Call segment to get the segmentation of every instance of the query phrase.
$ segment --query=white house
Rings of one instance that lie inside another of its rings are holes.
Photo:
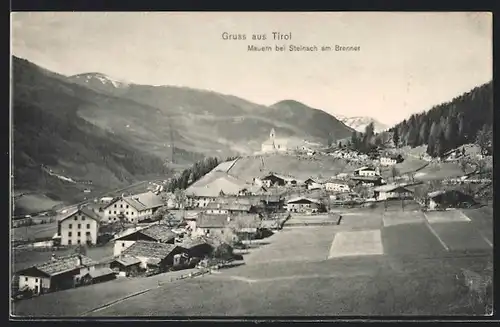
[[[305,184],[307,189],[310,190],[319,189],[323,189],[325,188],[325,184],[323,180],[310,178],[303,183]]]
[[[119,220],[121,216],[128,222],[137,223],[150,217],[156,210],[164,205],[163,201],[161,197],[151,192],[146,192],[144,193],[117,198],[103,207],[104,215],[104,221],[109,222],[113,222]]]
[[[409,199],[413,197],[413,192],[401,185],[391,184],[393,185],[384,185],[374,188],[374,195],[375,199],[379,200],[400,199]]]
[[[377,168],[370,167],[364,166],[366,167],[362,167],[355,170],[354,173],[355,176],[370,177],[380,176],[380,170]]]
[[[35,294],[40,294],[74,287],[76,282],[75,277],[78,275],[84,274],[94,270],[97,263],[88,257],[77,254],[73,254],[68,256],[58,257],[53,256],[50,261],[21,270],[15,273],[18,277],[18,287],[19,291],[30,290]]]
[[[321,202],[317,200],[304,197],[297,197],[299,198],[294,198],[287,201],[287,211],[292,212],[297,212],[302,213],[309,212],[314,213],[320,211],[320,210],[322,206]]]
[[[96,244],[101,217],[89,207],[82,207],[75,210],[67,212],[66,214],[59,219],[57,235],[60,239],[60,245],[66,245],[91,244]]]
[[[381,156],[379,160],[381,166],[391,166],[403,161],[402,156],[400,155],[383,155],[385,156]]]
[[[331,179],[326,181],[325,185],[325,189],[328,191],[339,192],[350,192],[351,190],[347,182],[347,181],[339,179]]]
[[[288,148],[286,143],[288,143],[286,139],[280,139],[276,138],[276,136],[274,128],[271,130],[269,139],[268,139],[262,143],[261,148],[261,152],[265,153],[274,152],[286,152]]]

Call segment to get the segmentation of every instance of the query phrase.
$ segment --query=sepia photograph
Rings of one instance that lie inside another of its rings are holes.
[[[32,12],[11,12],[10,75],[10,319],[157,319],[220,318],[357,317],[493,316],[493,13],[487,12]]]

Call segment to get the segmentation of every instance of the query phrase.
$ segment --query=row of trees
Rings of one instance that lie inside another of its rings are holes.
[[[470,91],[448,102],[436,106],[425,112],[412,115],[409,119],[402,122],[390,129],[395,146],[409,146],[414,147],[427,144],[427,153],[434,157],[441,156],[446,152],[467,143],[475,142],[480,146],[483,153],[491,152],[492,142],[493,92],[492,81]]]

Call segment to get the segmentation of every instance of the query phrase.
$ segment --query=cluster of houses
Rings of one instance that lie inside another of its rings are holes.
[[[346,159],[350,161],[357,162],[369,162],[383,166],[391,166],[402,162],[405,160],[401,154],[389,153],[382,153],[378,150],[368,154],[358,152],[353,150],[347,149],[338,149],[328,154],[332,157]]]
[[[19,290],[38,294],[95,283],[121,276],[133,276],[163,272],[173,269],[182,269],[196,265],[199,261],[212,255],[216,249],[224,244],[233,244],[244,237],[256,238],[265,230],[280,227],[292,213],[311,214],[328,211],[325,201],[310,194],[317,191],[340,203],[361,197],[353,191],[359,185],[370,188],[373,201],[413,198],[413,192],[403,185],[387,184],[380,174],[380,167],[365,166],[357,169],[351,174],[344,173],[328,178],[311,177],[303,180],[287,175],[272,172],[247,182],[216,169],[191,185],[180,195],[169,194],[163,198],[153,192],[102,199],[96,203],[79,207],[65,214],[58,220],[58,231],[53,240],[62,246],[87,245],[97,245],[101,227],[117,223],[130,224],[134,226],[113,236],[113,258],[99,263],[81,254],[59,257],[54,256],[49,262],[27,268],[17,272]],[[430,193],[426,204],[433,209],[439,208],[456,199],[470,201],[459,194],[451,195],[445,192]],[[174,227],[163,220],[153,222],[151,218],[162,207],[182,214],[182,218]],[[399,157],[380,157],[380,166],[401,162]],[[363,201],[368,200],[365,194]]]

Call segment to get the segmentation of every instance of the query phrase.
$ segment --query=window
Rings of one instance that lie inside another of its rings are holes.
[[[90,224],[87,224],[86,227],[88,229],[90,229]]]
[[[82,221],[85,221],[85,216],[82,216]]]
[[[116,211],[112,212],[115,214],[116,214]]]
[[[81,224],[78,224],[77,227],[79,230],[81,228]]]
[[[81,232],[77,232],[77,236],[81,236]]]
[[[69,224],[69,228],[71,229],[72,228],[72,224]]]
[[[113,213],[111,212],[113,211],[109,210],[109,214]]]
[[[127,210],[129,207],[129,205],[126,205]]]
[[[68,245],[72,245],[72,240],[68,240]]]
[[[38,278],[37,279],[36,277],[35,282],[38,283]]]
[[[76,222],[78,220],[78,216],[75,216],[74,219]]]
[[[116,205],[115,203],[114,208],[117,208],[117,204]]]
[[[125,247],[125,243],[122,243],[122,247]]]
[[[134,212],[132,210],[131,215],[134,215]]]
[[[79,238],[77,241],[77,244],[80,244],[81,242]]]
[[[25,277],[25,281],[27,282],[28,281],[28,277]]]
[[[126,215],[128,215],[128,211],[126,211]]]
[[[90,236],[91,234],[91,233],[87,231],[86,234],[86,236]]]
[[[120,208],[123,208],[123,204],[120,204]]]
[[[72,236],[72,232],[68,232],[68,237],[71,237]]]

